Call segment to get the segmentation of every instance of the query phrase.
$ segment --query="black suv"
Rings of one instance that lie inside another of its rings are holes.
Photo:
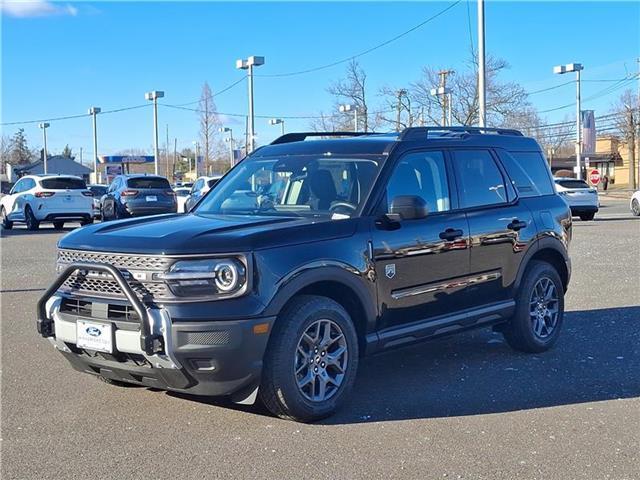
[[[140,174],[128,174],[115,177],[101,200],[101,214],[103,220],[114,220],[136,216],[177,213],[177,202],[175,193],[167,179],[161,176]]]
[[[277,416],[308,422],[329,415],[347,400],[361,357],[418,341],[488,325],[503,333],[510,346],[524,352],[544,352],[557,341],[563,320],[564,296],[570,277],[568,250],[572,227],[569,207],[554,190],[551,174],[538,143],[515,130],[418,127],[395,134],[287,134],[251,154],[225,175],[189,214],[125,220],[86,227],[69,233],[59,241],[58,278],[38,303],[38,331],[54,345],[77,370],[97,375],[112,385],[134,384],[207,396],[229,396],[236,402],[252,403],[257,397]]]

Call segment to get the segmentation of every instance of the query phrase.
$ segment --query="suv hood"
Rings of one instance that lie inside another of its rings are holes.
[[[170,214],[101,223],[76,229],[65,236],[58,243],[59,248],[110,252],[156,254],[191,254],[244,252],[289,245],[319,241],[350,236],[354,234],[357,223],[356,219],[332,220],[321,218],[210,215],[184,214]]]

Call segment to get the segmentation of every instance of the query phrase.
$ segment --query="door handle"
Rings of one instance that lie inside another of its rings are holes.
[[[507,225],[507,228],[514,231],[518,231],[522,229],[527,227],[527,223],[523,221],[517,220],[519,219],[514,219],[512,222]]]
[[[449,228],[439,234],[440,239],[450,241],[452,241],[458,238],[463,236],[464,232],[460,229],[455,229]]]

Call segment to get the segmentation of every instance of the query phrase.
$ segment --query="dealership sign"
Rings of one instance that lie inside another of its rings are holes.
[[[131,164],[154,163],[155,158],[154,156],[140,155],[114,155],[110,156],[98,156],[99,162],[104,164],[115,163],[123,164],[124,163]]]

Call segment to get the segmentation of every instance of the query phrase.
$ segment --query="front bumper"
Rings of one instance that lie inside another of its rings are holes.
[[[79,371],[134,384],[197,395],[212,396],[232,395],[241,401],[255,391],[259,383],[263,356],[275,317],[234,320],[190,321],[182,317],[179,322],[173,320],[166,309],[142,304],[137,297],[131,303],[138,313],[142,321],[131,321],[109,318],[103,304],[92,305],[90,315],[71,313],[61,308],[66,298],[52,290],[61,278],[86,265],[75,264],[66,269],[39,303],[38,331]],[[76,344],[77,320],[85,320],[112,324],[113,338],[113,353],[107,354],[78,348]],[[254,330],[257,325],[263,327]]]

